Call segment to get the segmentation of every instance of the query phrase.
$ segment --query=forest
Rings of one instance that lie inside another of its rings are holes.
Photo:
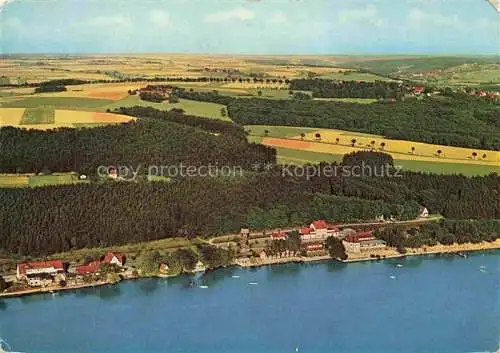
[[[454,243],[469,243],[467,242],[477,243],[483,241],[492,241],[498,238],[500,233],[500,220],[444,220],[438,223],[431,223],[425,224],[418,228],[413,228],[406,230],[397,226],[376,230],[375,235],[380,238],[386,241],[388,245],[395,247],[402,253],[406,252],[405,248],[417,248],[425,245],[432,246],[438,243],[445,245],[450,245]]]
[[[165,120],[150,118],[127,123],[91,128],[72,129],[66,128],[45,131],[20,129],[12,127],[4,127],[0,129],[0,144],[3,149],[0,159],[0,171],[8,173],[43,172],[55,172],[76,171],[82,173],[95,175],[97,168],[104,165],[140,166],[159,165],[163,166],[183,164],[193,166],[209,165],[236,166],[246,169],[252,168],[256,164],[276,163],[276,153],[274,149],[261,145],[248,143],[243,129],[235,125],[230,126],[200,118],[184,116],[184,124],[177,113],[165,114]]]
[[[355,221],[365,219],[373,219],[379,214],[392,215],[402,219],[415,218],[419,208],[417,203],[410,201],[400,203],[377,200],[364,200],[344,196],[326,195],[311,192],[298,188],[294,180],[284,180],[278,175],[274,176],[263,174],[228,180],[221,178],[184,178],[169,182],[138,183],[109,181],[105,183],[19,189],[0,189],[0,235],[0,248],[9,253],[40,255],[87,247],[111,246],[128,243],[147,241],[176,236],[194,237],[239,232],[240,228],[248,226],[254,228],[281,227],[287,225],[302,225],[313,219],[322,218],[339,221]]]
[[[401,99],[405,94],[409,93],[409,88],[397,82],[374,81],[376,82],[342,81],[319,79],[295,79],[290,82],[290,90],[312,91],[312,97],[321,98],[376,98],[390,98]]]
[[[235,178],[209,177],[175,178],[168,182],[143,182],[113,181],[65,186],[18,189],[0,189],[0,248],[12,253],[27,254],[44,254],[86,247],[108,246],[178,236],[190,237],[237,233],[240,228],[265,229],[304,225],[316,218],[340,223],[372,220],[381,215],[402,220],[416,218],[422,205],[432,213],[439,213],[448,218],[488,220],[500,218],[500,176],[494,174],[483,177],[468,178],[457,175],[439,175],[405,172],[399,178],[326,176],[323,172],[314,177],[291,175],[284,172],[285,166],[276,166],[263,172],[248,172]],[[379,156],[368,160],[385,162],[389,159]],[[356,162],[363,158],[350,156],[346,159]],[[336,165],[320,164],[317,168],[328,168]]]
[[[480,99],[453,97],[447,97],[443,100],[427,99],[420,101],[415,100],[393,103],[354,104],[350,103],[306,100],[271,100],[259,98],[234,98],[220,95],[216,92],[191,92],[178,87],[174,92],[180,98],[217,103],[227,105],[229,115],[233,121],[242,125],[276,125],[339,129],[380,135],[390,138],[453,146],[496,150],[500,150],[500,105]]]

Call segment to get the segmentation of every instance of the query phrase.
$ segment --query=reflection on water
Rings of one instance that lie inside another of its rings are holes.
[[[333,260],[327,261],[326,261],[323,263],[327,265],[327,271],[330,272],[335,272],[340,271],[344,269],[348,266],[348,264],[343,262]]]
[[[196,284],[204,286],[213,287],[227,279],[232,277],[237,269],[234,267],[229,267],[211,271],[207,271],[200,275]]]
[[[155,291],[160,287],[160,283],[158,279],[154,278],[148,278],[150,279],[145,279],[140,281],[140,283],[139,288],[141,292],[147,295]]]
[[[119,285],[108,285],[104,286],[98,287],[96,289],[98,295],[100,299],[105,300],[111,300],[119,297],[122,293]]]
[[[5,301],[1,300],[0,301],[0,310],[6,310],[7,308],[7,303]]]
[[[268,266],[267,265],[266,270],[268,277],[272,278],[274,276],[295,276],[306,267],[309,266],[304,264],[290,263],[286,263],[284,264],[280,264]]]

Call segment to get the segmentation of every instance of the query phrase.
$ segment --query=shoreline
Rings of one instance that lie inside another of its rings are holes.
[[[398,253],[394,248],[390,248],[368,252],[358,253],[347,253],[349,257],[345,260],[341,260],[332,258],[328,255],[309,257],[294,256],[288,257],[259,259],[258,262],[245,264],[234,263],[232,266],[243,268],[261,267],[271,265],[293,263],[303,264],[328,260],[334,260],[345,264],[368,261],[377,261],[398,258],[403,258],[409,256],[419,256],[437,254],[444,254],[468,252],[475,252],[500,249],[500,237],[492,242],[470,243],[446,245],[439,244],[434,246],[429,246],[415,249],[409,248],[406,254]],[[47,293],[54,293],[62,291],[76,290],[84,288],[99,287],[124,281],[146,278],[167,278],[176,277],[185,273],[178,274],[180,275],[157,274],[145,276],[131,277],[127,277],[118,282],[103,281],[91,283],[85,283],[63,287],[55,287],[35,288],[14,292],[0,293],[0,299],[5,298],[12,298]]]

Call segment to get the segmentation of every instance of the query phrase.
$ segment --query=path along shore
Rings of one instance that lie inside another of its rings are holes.
[[[471,243],[444,245],[427,246],[413,249],[409,247],[406,254],[401,254],[394,248],[379,249],[377,250],[358,253],[347,253],[348,259],[341,261],[345,263],[380,260],[410,256],[415,256],[431,254],[458,253],[489,250],[500,249],[500,238],[492,242]],[[257,267],[275,264],[294,263],[304,263],[329,260],[331,256],[325,255],[324,256],[306,257],[296,256],[258,259],[254,262],[235,264],[236,266],[245,267]],[[4,297],[16,297],[20,296],[71,290],[92,287],[107,285],[113,283],[105,281],[73,285],[69,285],[65,287],[54,287],[36,288],[14,292],[0,293],[0,298]],[[153,275],[145,277],[175,277],[172,275]],[[128,277],[123,280],[138,278],[136,277]]]

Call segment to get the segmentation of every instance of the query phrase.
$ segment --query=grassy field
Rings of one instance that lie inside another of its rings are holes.
[[[487,175],[491,173],[500,173],[500,167],[492,165],[476,165],[457,163],[447,163],[412,160],[404,160],[394,159],[394,166],[400,167],[404,170],[440,174],[462,174],[468,176],[476,176]],[[343,154],[332,154],[282,148],[276,148],[277,152],[277,159],[279,164],[288,164],[301,165],[309,163],[314,164],[322,162],[342,162]]]
[[[33,124],[53,124],[55,121],[55,109],[50,106],[40,106],[42,107],[30,108],[26,108],[20,121],[20,125]]]
[[[79,179],[78,174],[74,173],[55,173],[51,174],[44,175],[26,174],[0,174],[0,187],[4,188],[11,187],[35,187],[53,185],[59,185],[81,183],[87,183],[88,181]]]
[[[26,128],[44,130],[62,127],[81,127],[96,126],[126,122],[134,118],[127,116],[118,114],[99,112],[95,112],[68,110],[57,109],[55,111],[51,108],[52,115],[47,118],[49,108],[43,106],[38,108],[0,108],[0,126],[7,126],[22,127]]]
[[[22,97],[14,99],[4,100],[1,106],[3,108],[36,108],[42,106],[50,106],[56,109],[87,110],[93,110],[113,103],[115,101],[110,100],[91,98],[67,97],[57,97],[35,96],[31,96],[29,97]]]
[[[314,100],[329,101],[337,102],[354,103],[365,104],[369,104],[377,102],[377,100],[376,99],[364,98],[314,98]]]
[[[380,81],[392,81],[391,79],[386,77],[373,74],[356,71],[346,71],[342,72],[335,72],[327,73],[318,77],[324,79],[341,80],[352,81],[352,80],[359,81],[365,81],[369,82]]]
[[[213,103],[179,99],[179,103],[169,103],[165,102],[159,103],[150,102],[141,100],[138,96],[129,96],[124,99],[112,103],[101,107],[97,110],[104,111],[108,109],[113,110],[120,107],[128,107],[137,106],[152,107],[156,109],[169,111],[173,108],[179,108],[184,110],[186,114],[228,121],[231,121],[228,116],[222,116],[221,109],[223,108],[227,111],[226,107],[223,105]]]
[[[392,155],[397,164],[408,170],[442,173],[462,173],[466,175],[482,175],[494,172],[500,172],[500,152],[476,150],[472,149],[435,145],[409,141],[385,139],[381,136],[346,131],[295,127],[254,125],[249,125],[244,128],[250,132],[249,141],[260,143],[277,148],[278,162],[299,164],[308,163],[315,163],[323,161],[340,161],[344,154],[362,150],[373,150],[386,152]],[[320,133],[320,140],[315,137],[316,133]],[[476,157],[472,157],[472,152],[478,153]],[[352,147],[352,139],[357,140]],[[440,156],[436,151],[442,150]],[[386,143],[383,148],[380,143]],[[412,153],[411,147],[416,147]],[[305,134],[302,139],[301,134]]]

